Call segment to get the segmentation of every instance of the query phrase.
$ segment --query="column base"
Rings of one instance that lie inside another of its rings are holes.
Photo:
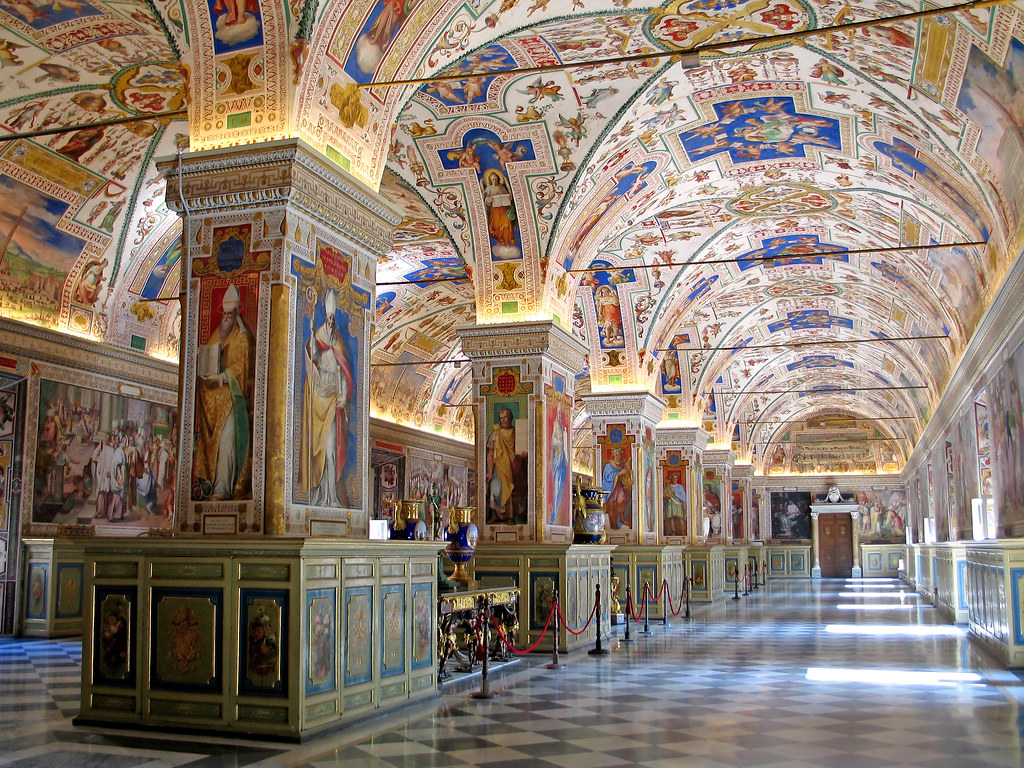
[[[822,578],[822,572],[820,566],[813,566],[811,572],[811,578],[819,580]]]
[[[863,573],[861,566],[857,565],[852,566],[851,578],[861,578]]]

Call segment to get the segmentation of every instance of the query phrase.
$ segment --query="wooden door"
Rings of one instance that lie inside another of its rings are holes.
[[[843,578],[852,576],[853,552],[852,519],[849,514],[820,514],[819,519],[819,537],[821,574],[823,578]]]

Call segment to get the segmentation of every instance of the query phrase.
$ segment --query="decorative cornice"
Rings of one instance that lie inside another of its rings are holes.
[[[296,138],[243,147],[222,148],[160,158],[156,167],[167,180],[166,205],[180,214],[187,211],[191,215],[229,212],[276,205],[291,205],[313,217],[341,230],[358,242],[379,253],[390,251],[392,232],[402,219],[378,194],[323,159],[308,145]]]
[[[755,474],[755,470],[753,466],[748,464],[735,464],[732,468],[731,476],[735,479],[741,479],[745,478],[752,479]]]
[[[104,375],[117,375],[127,378],[132,382],[167,390],[176,390],[178,385],[178,368],[176,364],[157,359],[136,351],[94,341],[89,339],[26,324],[0,317],[0,351],[30,360],[44,362]]]
[[[434,451],[458,458],[464,459],[471,462],[475,460],[476,446],[471,443],[466,443],[441,436],[435,435],[428,432],[390,423],[371,416],[370,423],[370,434],[371,444],[373,440],[395,443],[406,448],[413,447]]]
[[[644,391],[645,392],[589,393],[580,396],[591,419],[635,417],[653,426],[659,422],[667,404],[665,400],[655,394]]]
[[[843,494],[861,491],[878,491],[905,490],[905,485],[901,475],[849,475],[838,477],[824,474],[819,476],[775,475],[769,477],[755,476],[754,481],[755,487],[766,490],[815,490],[820,488],[823,494],[831,485],[837,485]]]
[[[702,458],[702,463],[706,465],[711,464],[723,466],[733,467],[737,458],[737,453],[730,448],[713,448],[704,450]]]
[[[657,447],[693,449],[702,453],[709,442],[710,436],[702,429],[698,427],[658,427],[656,434],[656,443]]]
[[[552,359],[574,372],[582,370],[588,350],[584,344],[551,320],[542,320],[502,324],[487,324],[462,327],[456,330],[460,339],[463,353],[475,361],[481,360],[500,360],[520,356],[544,356]]]

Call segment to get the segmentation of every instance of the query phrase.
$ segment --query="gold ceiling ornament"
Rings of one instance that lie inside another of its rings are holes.
[[[330,89],[330,101],[338,110],[340,120],[345,127],[350,129],[354,126],[365,127],[369,118],[369,109],[361,102],[359,85],[353,83],[349,83],[343,86],[335,82]]]

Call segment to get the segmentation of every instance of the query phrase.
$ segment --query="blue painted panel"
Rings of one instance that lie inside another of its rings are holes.
[[[1017,645],[1024,645],[1024,631],[1022,631],[1021,612],[1021,586],[1024,579],[1024,568],[1015,568],[1010,570],[1011,584],[1012,604],[1011,609],[1012,613],[1011,622],[1013,628],[1014,642]]]

